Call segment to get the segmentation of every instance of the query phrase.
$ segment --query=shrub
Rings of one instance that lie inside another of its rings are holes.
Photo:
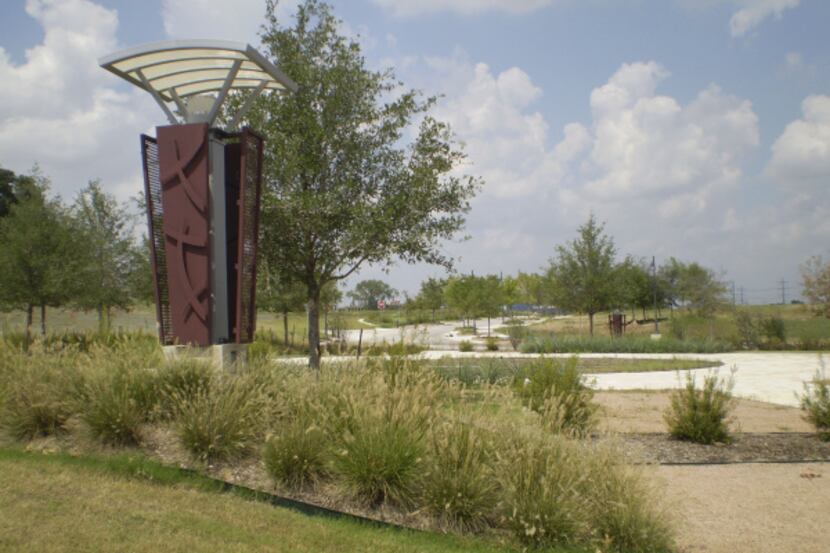
[[[731,392],[734,382],[734,378],[720,379],[716,372],[707,374],[704,378],[702,388],[697,388],[695,379],[689,371],[686,375],[686,385],[672,393],[670,406],[664,415],[670,435],[677,439],[686,440],[704,444],[711,444],[717,442],[725,442],[729,440],[728,418],[734,404]]]
[[[804,383],[804,394],[800,396],[801,408],[805,412],[804,418],[814,426],[820,438],[825,441],[830,441],[830,381],[827,380],[822,361],[822,368],[816,374],[814,380],[810,383]]]
[[[142,423],[150,417],[150,410],[147,404],[149,395],[146,391],[153,389],[150,373],[142,369],[132,372],[122,369],[110,370],[96,367],[87,377],[82,401],[79,407],[81,418],[94,436],[104,443],[112,445],[127,445],[140,443],[140,428]]]
[[[298,418],[289,422],[281,428],[279,432],[266,440],[263,457],[266,468],[271,477],[291,488],[299,489],[320,479],[327,471],[328,439],[322,428],[303,418]]]
[[[507,333],[510,343],[515,352],[517,351],[523,342],[528,336],[528,331],[527,327],[520,325],[512,325],[505,328],[505,332]]]
[[[485,528],[494,519],[494,507],[498,500],[497,488],[492,471],[488,465],[491,455],[483,438],[471,425],[465,422],[440,425],[432,434],[428,459],[421,481],[421,497],[423,506],[445,526],[470,531],[477,531]]]
[[[30,356],[19,353],[9,353],[8,359],[4,360],[2,406],[0,410],[0,427],[12,438],[23,440],[60,433],[73,412],[72,390],[77,371],[73,370],[72,359],[61,355],[34,354]]]
[[[761,328],[768,341],[779,344],[784,344],[786,341],[786,326],[784,321],[781,317],[775,316],[774,316],[761,320]]]
[[[524,405],[541,414],[546,427],[553,431],[578,436],[585,436],[595,427],[597,406],[593,402],[593,391],[583,383],[582,376],[577,368],[578,358],[574,356],[563,362],[543,358],[529,363],[523,370],[519,371],[514,379],[513,389]]]
[[[487,351],[498,351],[499,349],[497,341],[497,339],[493,337],[488,337],[486,340],[486,346],[485,346]]]
[[[460,352],[470,352],[474,350],[472,342],[467,340],[464,340],[460,342],[458,348]]]
[[[176,409],[178,413],[177,430],[181,443],[195,458],[208,462],[238,457],[249,451],[261,433],[262,421],[259,415],[263,404],[262,391],[251,378],[227,377],[209,388],[198,390],[192,397],[180,396],[176,398]]]
[[[741,342],[741,346],[749,349],[753,349],[757,347],[759,342],[759,334],[756,322],[750,314],[744,311],[739,311],[736,315],[735,319],[739,337]]]

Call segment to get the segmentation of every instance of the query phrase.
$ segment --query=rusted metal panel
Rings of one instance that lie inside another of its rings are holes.
[[[210,291],[208,127],[205,123],[157,127],[158,152],[163,211],[163,229],[165,237],[165,257],[167,265],[171,326],[176,343],[206,346],[210,344]]]
[[[226,145],[225,156],[226,213],[227,273],[228,290],[229,334],[231,341],[238,342],[237,333],[238,281],[239,247],[240,184],[241,158],[241,147],[237,135],[233,135],[237,140]]]
[[[174,340],[170,312],[170,303],[163,223],[162,190],[159,173],[158,147],[155,139],[146,135],[141,135],[141,144],[146,204],[150,242],[153,282],[156,301],[158,329],[160,342],[165,345],[173,344]]]
[[[246,127],[240,135],[240,162],[239,209],[237,268],[237,300],[235,338],[238,343],[246,343],[253,340],[255,329],[256,310],[255,295],[260,202],[262,173],[263,143],[262,137]]]

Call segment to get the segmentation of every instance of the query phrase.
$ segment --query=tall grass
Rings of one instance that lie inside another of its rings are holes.
[[[0,428],[13,439],[26,440],[40,436],[54,435],[65,430],[66,424],[73,412],[74,401],[73,397],[78,379],[74,354],[47,354],[40,352],[33,352],[30,356],[6,350],[0,353]]]

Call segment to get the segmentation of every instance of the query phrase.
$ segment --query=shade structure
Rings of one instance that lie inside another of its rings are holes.
[[[132,47],[101,58],[98,62],[102,67],[150,93],[164,111],[171,123],[175,124],[180,122],[167,106],[166,102],[174,102],[185,122],[206,122],[211,125],[229,91],[249,89],[258,93],[264,90],[296,91],[297,85],[276,66],[248,44],[217,40],[176,40],[158,42]],[[216,97],[210,107],[197,115],[187,101],[195,96],[209,95],[214,93]],[[233,118],[234,125],[240,119],[249,105],[245,105]]]

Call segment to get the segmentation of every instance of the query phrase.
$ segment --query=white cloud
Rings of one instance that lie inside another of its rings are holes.
[[[723,93],[715,84],[700,92],[692,102],[685,106],[672,97],[656,94],[657,86],[670,74],[653,61],[622,65],[606,84],[590,93],[593,118],[590,154],[580,173],[587,179],[579,197],[595,202],[606,202],[647,198],[656,202],[662,216],[670,218],[683,214],[688,215],[705,209],[713,192],[736,183],[742,175],[741,162],[744,154],[759,143],[758,120],[749,102]]]
[[[531,12],[551,5],[554,0],[372,0],[376,5],[398,17],[404,17],[445,12],[451,12],[463,15],[473,15],[488,12],[500,12],[512,14],[519,14]]]
[[[781,136],[772,145],[772,157],[766,169],[766,173],[782,186],[792,189],[800,189],[817,186],[827,189],[827,181],[830,176],[830,96],[809,96],[802,103],[803,117],[788,124]]]
[[[205,0],[164,0],[162,6],[162,14],[165,31],[169,37],[179,39],[221,39],[239,41],[258,45],[260,28],[265,20],[265,2],[261,0],[241,0],[227,1]],[[282,25],[288,24],[290,15],[294,13],[298,0],[281,0],[277,6],[277,16]]]
[[[4,51],[0,54],[0,163],[17,172],[26,172],[37,162],[46,176],[53,178],[55,191],[69,198],[91,178],[101,178],[106,189],[124,199],[140,191],[140,161],[137,135],[162,119],[151,99],[138,91],[116,92],[117,79],[96,65],[98,58],[117,49],[116,33],[118,22],[117,13],[87,0],[30,0],[26,5],[26,12],[38,21],[44,32],[43,42],[26,51],[24,64],[14,65]]]
[[[730,29],[732,36],[736,37],[743,36],[758,26],[766,19],[771,16],[781,18],[784,11],[798,6],[801,0],[740,0],[739,3],[743,7],[733,14],[730,20]]]

